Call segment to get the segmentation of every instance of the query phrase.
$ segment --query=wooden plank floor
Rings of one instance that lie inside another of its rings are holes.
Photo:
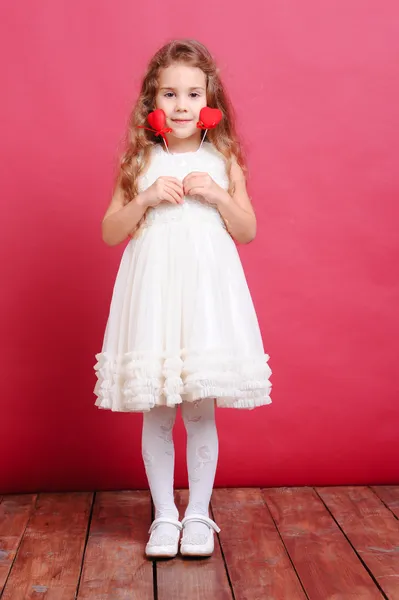
[[[145,559],[144,550],[152,517],[152,507],[148,491],[134,491],[0,496],[0,599],[7,600],[43,599],[48,600],[267,600],[355,600],[399,599],[399,486],[356,487],[215,489],[212,498],[212,514],[222,531],[215,539],[215,552],[210,559],[176,559],[153,561]],[[182,517],[188,498],[187,489],[176,491],[176,500]]]

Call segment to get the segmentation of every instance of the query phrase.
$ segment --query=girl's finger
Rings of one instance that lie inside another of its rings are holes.
[[[184,190],[186,190],[195,187],[204,187],[205,181],[201,178],[193,178],[184,183]]]
[[[175,182],[171,181],[172,182],[165,182],[165,188],[167,187],[176,191],[180,196],[181,197],[183,197],[184,193],[184,190],[182,185],[178,186]]]
[[[168,202],[174,204],[178,204],[180,203],[172,194],[167,191],[165,191],[163,195],[163,201]]]
[[[195,172],[191,172],[184,178],[183,183],[186,181],[196,178],[204,177],[206,175],[205,173]]]
[[[172,177],[167,176],[163,178],[166,181],[164,182],[172,183],[181,189],[182,189],[183,186],[182,181],[179,180],[179,179]]]
[[[186,177],[186,178],[194,176],[203,176],[208,174],[203,172],[197,171],[191,171]]]
[[[181,203],[182,199],[180,194],[172,187],[169,187],[167,184],[165,187],[165,194],[168,194],[168,196],[172,197],[176,203]]]
[[[201,178],[204,175],[197,173],[191,173],[185,177],[183,181],[183,186],[185,186],[190,183],[191,183],[196,180]]]
[[[198,187],[192,187],[186,191],[186,194],[190,196],[192,196],[197,195],[202,196],[204,189],[205,188],[201,187],[197,186]]]

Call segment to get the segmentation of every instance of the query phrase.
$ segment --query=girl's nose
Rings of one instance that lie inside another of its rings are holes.
[[[179,112],[186,112],[187,110],[186,106],[185,105],[184,99],[181,99],[177,98],[176,103],[176,111]]]

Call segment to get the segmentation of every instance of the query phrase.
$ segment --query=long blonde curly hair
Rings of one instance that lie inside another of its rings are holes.
[[[235,130],[234,113],[220,78],[218,69],[213,58],[207,48],[196,40],[175,40],[163,46],[154,56],[149,64],[141,86],[139,97],[130,115],[124,154],[122,155],[118,179],[123,190],[126,204],[138,194],[138,179],[140,175],[147,167],[152,147],[156,144],[162,143],[162,140],[150,131],[137,127],[148,125],[147,120],[148,114],[153,110],[158,87],[158,81],[160,70],[177,63],[183,63],[189,66],[200,68],[206,76],[207,85],[206,94],[208,107],[220,109],[224,117],[216,128],[208,131],[207,137],[226,159],[226,169],[228,174],[234,157],[245,172],[245,166],[241,147]]]

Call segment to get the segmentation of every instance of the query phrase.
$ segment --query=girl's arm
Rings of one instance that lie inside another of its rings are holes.
[[[254,211],[246,189],[245,177],[242,170],[237,161],[233,159],[230,175],[234,190],[232,196],[214,181],[208,173],[192,172],[184,178],[183,183],[185,193],[189,196],[200,195],[210,204],[215,206],[219,211],[231,236],[239,243],[248,243],[254,239],[256,234],[256,219]]]
[[[114,246],[125,240],[129,234],[133,232],[146,211],[147,207],[142,204],[142,195],[138,194],[132,201],[125,205],[123,190],[118,182],[111,201],[107,209],[102,222],[102,239],[107,245]]]
[[[149,207],[154,207],[163,202],[168,202],[174,204],[181,204],[183,201],[183,187],[181,181],[173,177],[165,176],[161,176],[149,187],[138,195],[126,205],[124,203],[124,194],[119,181],[118,182],[110,204],[106,212],[102,222],[102,237],[104,242],[111,246],[117,245],[126,239],[128,235],[134,233],[140,221]]]
[[[257,226],[255,213],[253,209],[252,204],[247,192],[245,177],[241,168],[235,160],[233,160],[230,174],[230,178],[234,186],[234,191],[232,196],[226,192],[225,194],[221,194],[217,203],[217,207],[221,215],[225,222],[227,229],[231,235],[237,242],[245,244],[250,242],[255,238]]]

